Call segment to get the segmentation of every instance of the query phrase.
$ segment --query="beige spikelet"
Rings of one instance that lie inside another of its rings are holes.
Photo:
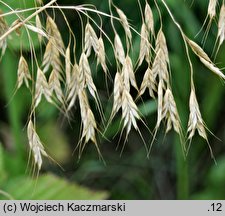
[[[68,104],[67,110],[69,111],[74,105],[76,100],[77,94],[78,96],[78,91],[81,90],[80,87],[80,70],[79,66],[75,63],[72,70],[71,77],[71,81],[68,86],[68,88],[67,86],[68,91],[67,95],[66,100]]]
[[[37,107],[41,100],[43,94],[45,96],[46,100],[50,103],[52,103],[51,95],[51,91],[50,91],[48,83],[44,74],[41,70],[42,69],[38,68],[37,73],[36,83],[35,88],[35,97],[34,95],[35,106],[33,107]]]
[[[125,63],[122,68],[122,72],[123,80],[124,84],[128,91],[129,93],[130,89],[130,83],[137,91],[138,89],[134,73],[133,66],[131,58],[127,55],[125,61]]]
[[[193,51],[199,58],[202,63],[210,70],[224,80],[225,80],[225,76],[219,68],[214,65],[214,64],[208,56],[204,51],[198,44],[191,40],[186,37],[186,39],[188,43]]]
[[[116,32],[114,40],[114,46],[115,56],[118,61],[123,65],[125,61],[125,54],[122,42],[118,34]]]
[[[210,58],[208,56],[204,51],[198,44],[191,40],[187,37],[185,37],[185,38],[190,46],[193,52],[200,58],[200,57],[204,59],[209,62],[211,62]]]
[[[85,43],[85,47],[84,49],[87,57],[89,57],[91,53],[91,52],[92,47],[94,51],[97,56],[99,48],[99,43],[98,38],[94,30],[90,24],[89,21],[86,25],[85,30],[85,40],[84,45]]]
[[[136,120],[141,118],[140,117],[138,113],[138,109],[133,99],[124,83],[124,81],[122,75],[118,72],[117,72],[115,77],[114,84],[114,95],[113,93],[114,98],[112,111],[109,123],[111,120],[119,110],[121,108],[122,108],[122,112],[123,128],[124,130],[126,127],[126,138],[130,132],[132,125],[137,131],[138,129]]]
[[[157,130],[160,126],[161,122],[163,118],[163,81],[161,80],[159,81],[158,90],[158,103],[157,114],[158,112],[157,117],[156,130],[157,132]]]
[[[79,101],[81,113],[82,123],[83,124],[82,139],[85,138],[85,143],[86,143],[90,140],[94,143],[96,143],[95,132],[96,128],[97,128],[93,113],[92,112],[90,109],[86,92],[84,91],[86,90],[80,90],[78,94]]]
[[[154,80],[154,78],[152,70],[148,67],[144,75],[141,85],[139,92],[139,96],[143,95],[145,91],[148,87],[149,93],[149,95],[153,98],[155,98],[155,96],[154,92],[157,92],[156,84],[157,85],[155,78]]]
[[[126,128],[126,135],[127,137],[130,131],[132,126],[137,130],[138,130],[138,128],[136,120],[139,119],[140,119],[140,117],[138,113],[138,109],[132,97],[126,88],[123,88],[122,93],[122,114],[123,124],[123,128]]]
[[[196,128],[200,136],[207,140],[207,137],[205,129],[205,125],[201,115],[198,103],[196,98],[195,91],[193,90],[191,90],[190,98],[189,102],[189,106],[190,112],[188,124],[188,139],[192,139],[193,135],[194,136],[196,130]]]
[[[209,16],[211,20],[216,16],[216,12],[217,0],[209,0],[208,9],[207,13],[208,11],[208,16]]]
[[[99,154],[100,156],[101,154],[97,144],[96,137],[96,133],[97,127],[94,115],[90,108],[88,101],[87,95],[85,90],[79,90],[78,95],[80,107],[82,124],[82,133],[81,140],[83,140],[83,143],[80,143],[79,146],[80,154],[81,154],[87,143],[90,141],[94,143],[96,147]]]
[[[21,55],[19,62],[17,74],[17,89],[19,89],[24,82],[27,88],[29,88],[29,82],[27,81],[31,80],[31,76],[30,74],[28,65],[24,57],[22,56]]]
[[[165,36],[162,30],[163,29],[160,29],[157,35],[156,42],[156,53],[159,50],[161,50],[162,54],[162,56],[165,60],[165,61],[169,63],[169,57],[167,45]]]
[[[221,45],[225,39],[225,6],[223,3],[220,10],[220,12],[218,24],[218,31],[217,38],[219,38],[219,46],[221,46]]]
[[[66,77],[66,81],[67,87],[70,85],[71,81],[71,63],[70,50],[70,46],[68,46],[66,50],[65,61],[65,67]]]
[[[145,11],[145,20],[146,26],[148,31],[153,35],[155,34],[154,31],[154,20],[152,11],[150,6],[147,2],[146,0]]]
[[[156,42],[156,46],[155,51],[156,55],[152,66],[152,72],[155,80],[158,75],[159,80],[163,81],[162,82],[162,86],[165,90],[169,82],[169,75],[168,71],[169,65],[169,58],[167,46],[165,37],[163,32],[162,29],[160,29],[157,35]],[[166,82],[166,85],[165,84]]]
[[[162,118],[165,118],[166,122],[167,122],[166,133],[173,127],[176,132],[180,135],[181,135],[181,128],[180,119],[177,108],[173,95],[170,89],[168,88],[165,93],[163,103],[163,111]]]
[[[34,159],[35,166],[36,164],[39,171],[40,170],[42,166],[43,160],[42,161],[42,156],[47,157],[49,157],[45,150],[37,133],[36,132],[35,128],[31,120],[30,120],[28,124],[27,131],[27,135],[31,152],[32,152]]]
[[[8,26],[3,16],[1,16],[0,19],[0,36],[1,36],[8,30]],[[2,51],[1,50],[1,55],[0,57],[1,59],[4,54],[7,47],[7,38],[5,38],[1,40],[0,43],[0,48]],[[4,14],[3,13],[0,9],[0,15]]]
[[[150,57],[151,47],[149,41],[149,35],[145,24],[143,22],[141,29],[141,36],[140,47],[139,56],[138,61],[139,59],[139,65],[138,63],[139,67],[142,63],[144,59],[145,59],[148,64],[150,65]]]
[[[81,55],[79,63],[80,73],[80,81],[81,89],[85,87],[87,87],[89,91],[97,103],[97,90],[93,81],[91,73],[91,69],[86,55],[84,52]]]
[[[118,71],[115,76],[114,83],[113,97],[114,97],[112,112],[111,117],[112,119],[114,116],[118,111],[121,108],[122,104],[122,99],[123,87],[124,89],[123,84],[124,86],[123,81],[123,79],[120,73]]]
[[[100,63],[103,70],[107,75],[107,69],[108,71],[106,63],[106,56],[104,43],[102,38],[101,36],[98,40],[99,48],[97,56],[97,65]]]
[[[59,50],[57,49],[55,41],[53,38],[50,38],[45,49],[45,51],[42,63],[43,68],[43,72],[45,73],[49,70],[50,66],[54,69],[60,73],[61,71],[61,63]]]
[[[187,132],[188,134],[188,138],[190,141],[187,153],[188,153],[191,143],[191,141],[194,135],[196,130],[197,130],[199,135],[206,140],[207,143],[211,154],[211,157],[215,160],[212,149],[208,141],[207,135],[206,132],[206,127],[201,115],[195,92],[193,88],[191,91],[189,103],[190,114],[189,115],[188,128]]]
[[[215,19],[216,15],[216,12],[217,0],[209,0],[208,6],[207,15],[205,19],[202,27],[200,31],[199,30],[199,34],[201,30],[202,30],[205,25],[207,21],[208,20],[209,20],[207,25],[206,30],[203,36],[203,42],[205,43],[206,40],[208,35],[209,31],[210,30],[213,19]]]
[[[121,23],[125,31],[126,36],[127,40],[127,46],[130,47],[128,46],[132,45],[132,36],[128,21],[126,16],[122,10],[116,7],[116,10],[120,18]]]
[[[56,24],[53,19],[49,16],[47,17],[46,26],[46,30],[50,37],[54,40],[53,44],[55,44],[55,46],[59,51],[60,53],[64,53],[65,49],[64,43],[61,36],[60,32]]]
[[[222,79],[225,80],[225,76],[219,68],[217,67],[211,62],[206,61],[205,59],[200,57],[200,61],[209,69],[218,76]]]
[[[64,104],[64,97],[61,86],[60,81],[60,76],[57,71],[53,69],[49,77],[49,91],[51,92],[51,96],[52,95],[54,91],[57,98],[62,105]]]
[[[36,25],[37,28],[41,30],[43,29],[41,21],[39,15],[36,15],[35,19]],[[43,38],[42,34],[38,34],[38,39],[41,44]]]

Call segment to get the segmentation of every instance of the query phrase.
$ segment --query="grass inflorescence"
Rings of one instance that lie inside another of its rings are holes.
[[[157,121],[152,135],[152,139],[146,146],[148,156],[162,123],[166,123],[165,134],[172,129],[179,135],[183,152],[186,157],[192,139],[196,131],[209,145],[206,132],[207,128],[203,120],[196,96],[193,78],[194,71],[189,52],[191,50],[207,68],[225,81],[225,75],[213,62],[206,53],[203,48],[187,36],[175,18],[166,2],[161,0],[161,6],[154,1],[144,1],[145,6],[140,4],[142,20],[141,28],[137,30],[130,24],[127,16],[120,7],[109,0],[109,13],[103,12],[89,5],[65,6],[57,4],[57,0],[53,0],[46,4],[40,1],[36,1],[37,7],[28,9],[34,11],[28,18],[18,15],[23,12],[16,8],[7,13],[0,11],[0,40],[1,56],[4,56],[11,33],[21,28],[25,28],[28,32],[32,31],[37,35],[43,55],[39,60],[34,53],[33,60],[37,67],[29,67],[22,49],[18,66],[16,91],[24,84],[31,92],[33,101],[27,127],[27,133],[30,147],[35,164],[40,171],[42,164],[42,156],[49,157],[36,131],[35,122],[36,110],[43,99],[54,106],[68,118],[70,118],[72,110],[76,103],[80,105],[81,133],[78,147],[80,157],[87,143],[93,143],[101,156],[96,134],[100,133],[104,136],[105,127],[101,132],[95,112],[89,102],[94,102],[106,128],[111,124],[116,115],[120,115],[122,128],[121,133],[125,133],[125,143],[133,127],[142,137],[138,124],[142,123],[147,126],[138,107],[138,102],[147,89],[149,93],[149,97],[157,102]],[[167,37],[164,32],[162,16],[160,12],[160,7],[165,7],[173,22],[180,32],[182,37],[191,72],[190,95],[189,105],[190,113],[186,133],[183,129],[171,83],[171,76],[170,55],[167,44]],[[113,102],[109,119],[105,119],[105,115],[100,96],[94,80],[93,57],[96,65],[110,81],[114,73],[112,94]],[[225,36],[225,11],[223,2],[219,13],[217,13],[218,1],[210,0],[206,20],[209,20],[204,37],[206,39],[212,22],[218,14],[218,50],[224,40]],[[82,34],[81,41],[77,41],[63,10],[75,10],[81,18]],[[57,23],[57,16],[50,15],[49,10],[57,10],[63,14],[65,24],[68,28],[69,39],[67,45],[61,34],[60,28]],[[110,65],[105,47],[106,42],[111,44],[116,65],[116,71],[110,71]],[[137,34],[140,38],[138,59],[133,59],[133,34]],[[140,87],[136,80],[136,72],[142,65],[147,65]],[[103,27],[101,17],[104,17],[110,22],[113,35],[108,35]],[[4,15],[17,14],[20,21],[15,21],[11,26],[7,24]],[[158,8],[160,23],[160,27],[156,25],[152,7]],[[124,34],[123,38],[117,31],[118,24],[122,26]],[[101,23],[91,17],[92,13],[97,14],[100,19]],[[80,52],[76,49],[77,42],[82,44]],[[187,147],[185,138],[190,141]],[[136,98],[133,94],[134,89],[137,93]],[[35,17],[35,22],[29,22]],[[209,144],[211,154],[213,156],[212,150]],[[46,16],[44,20],[42,13]],[[28,42],[32,45],[32,41]]]

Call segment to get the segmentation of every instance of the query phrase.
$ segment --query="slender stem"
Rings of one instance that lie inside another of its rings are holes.
[[[121,20],[119,18],[103,12],[95,9],[87,8],[89,7],[77,6],[63,6],[59,5],[61,6],[50,6],[47,8],[58,9],[67,9],[71,10],[71,9],[79,11],[87,11],[99,14],[100,15],[101,15],[112,18],[117,20]]]
[[[32,7],[34,8],[29,8],[17,10],[16,8],[16,10],[12,10],[12,11],[1,14],[0,13],[0,17],[4,17],[9,16],[15,14],[23,13],[26,12],[33,11],[39,9],[36,7]]]
[[[53,0],[51,1],[47,4],[40,8],[32,14],[22,21],[17,24],[11,28],[0,37],[0,41],[1,41],[9,35],[14,31],[19,28],[27,22],[38,14],[45,10],[46,9],[51,5],[55,3],[58,0]]]
[[[188,199],[189,195],[189,176],[188,163],[187,159],[189,158],[184,159],[181,148],[180,147],[180,142],[178,138],[176,138],[175,141],[175,147],[176,161],[177,181],[177,199]],[[194,88],[193,75],[193,66],[190,58],[188,46],[188,42],[187,44],[188,39],[186,35],[184,33],[181,27],[174,17],[168,6],[164,0],[161,0],[169,14],[174,23],[177,27],[179,30],[181,34],[185,45],[185,49],[190,67],[191,75],[191,86],[193,90]]]
[[[180,142],[178,138],[175,138],[175,145],[176,163],[176,170],[177,180],[176,185],[177,195],[176,199],[179,200],[187,200],[189,197],[189,175],[188,164],[187,157],[185,161],[182,152],[182,150],[180,144]]]
[[[187,56],[190,67],[191,79],[191,86],[194,91],[193,71],[193,67],[190,57],[188,48],[188,44],[187,43],[188,39],[186,35],[184,33],[181,27],[177,21],[175,19],[173,15],[168,6],[164,0],[161,0],[169,14],[174,23],[177,27],[179,30],[181,34],[185,45],[185,49]]]

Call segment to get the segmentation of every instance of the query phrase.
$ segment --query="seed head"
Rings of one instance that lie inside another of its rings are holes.
[[[21,55],[19,62],[17,74],[17,89],[19,89],[24,82],[27,88],[29,88],[29,82],[27,81],[31,80],[31,76],[29,70],[28,65],[24,57],[22,56]]]

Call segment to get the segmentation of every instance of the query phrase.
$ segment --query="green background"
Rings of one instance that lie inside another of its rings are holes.
[[[31,102],[30,92],[23,86],[14,96],[16,76],[21,44],[23,48],[23,55],[29,60],[29,48],[26,36],[22,38],[12,35],[5,55],[0,64],[0,141],[0,198],[29,199],[184,199],[225,199],[225,156],[224,152],[225,128],[225,114],[224,87],[223,82],[202,65],[196,56],[191,53],[191,59],[194,66],[194,78],[197,96],[202,116],[207,126],[215,135],[208,133],[209,142],[213,149],[217,164],[211,159],[207,143],[197,135],[193,139],[188,157],[184,159],[182,155],[179,138],[175,132],[170,132],[165,135],[165,129],[162,125],[153,146],[149,160],[146,156],[146,151],[141,138],[135,130],[131,131],[123,152],[121,153],[124,137],[120,138],[120,114],[113,120],[105,135],[110,142],[98,135],[98,142],[106,164],[100,160],[94,145],[88,144],[80,160],[78,162],[78,152],[73,152],[79,140],[80,126],[80,117],[78,103],[73,110],[73,118],[72,122],[62,121],[63,117],[56,109],[45,102],[41,103],[37,111],[37,130],[49,154],[63,166],[64,170],[46,159],[38,179],[33,177],[32,164],[28,157],[29,151],[25,128]],[[184,45],[180,33],[172,21],[161,2],[157,1],[162,14],[163,30],[167,39],[171,68],[171,78],[172,88],[183,125],[184,130],[186,130],[189,112],[190,76],[189,66],[184,50]],[[206,16],[208,1],[168,0],[168,4],[175,17],[182,27],[187,36],[201,44],[205,28],[197,37]],[[107,117],[112,107],[112,93],[113,83],[108,80],[109,96],[107,91],[103,73],[100,68],[95,71],[95,63],[92,59],[93,77]],[[136,0],[119,0],[113,2],[125,12],[132,26],[139,31],[141,27],[141,14]],[[138,100],[137,104],[143,114],[145,122],[152,131],[156,123],[157,111],[156,103],[145,93],[142,100]],[[78,58],[81,51],[81,24],[77,13],[73,10],[64,12],[77,38],[76,58]],[[100,10],[108,13],[108,1],[91,0],[85,1],[59,0],[58,4],[70,5],[87,4],[93,4]],[[204,49],[210,57],[212,55],[217,33],[217,24],[213,21]],[[111,46],[106,41],[107,58],[111,76],[115,77],[116,67]],[[67,46],[68,40],[68,31],[62,16],[59,12],[55,11],[58,26]],[[14,1],[4,1],[14,8],[26,8],[34,6],[32,1]],[[132,58],[134,62],[138,58],[140,37],[133,33],[133,51]],[[215,60],[219,69],[225,66],[224,46],[222,45]],[[151,141],[152,136],[143,124],[139,121],[138,125],[147,144]],[[103,17],[103,27],[111,39],[113,39],[109,18]],[[146,68],[145,63],[135,73],[139,87]],[[149,1],[154,14],[156,32],[159,28],[159,17],[153,1]],[[37,37],[33,35],[37,55],[40,59],[43,54],[37,42]],[[102,125],[93,101],[90,101],[100,128]],[[123,41],[125,40],[124,32],[121,26],[117,22],[116,27]],[[10,24],[16,17],[10,16],[6,19]],[[0,2],[0,7],[4,12],[8,10]],[[137,92],[132,88],[132,95],[136,98]],[[90,13],[92,17],[99,21],[97,15]],[[218,1],[217,14],[222,1]],[[144,7],[144,1],[140,2]]]

